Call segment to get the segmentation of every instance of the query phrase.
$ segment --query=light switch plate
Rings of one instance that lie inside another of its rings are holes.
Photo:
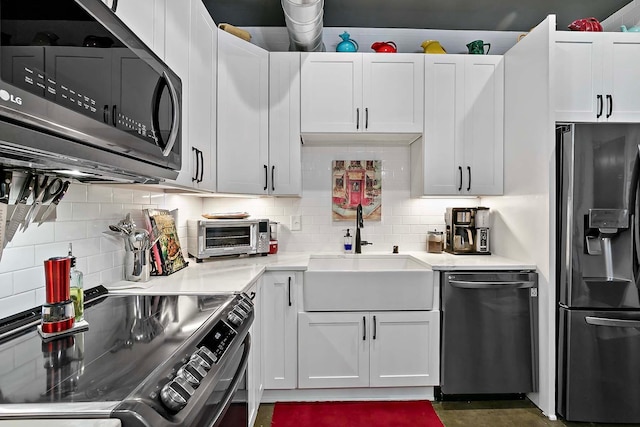
[[[293,231],[297,231],[301,230],[301,216],[299,215],[292,215],[290,218],[290,230]]]

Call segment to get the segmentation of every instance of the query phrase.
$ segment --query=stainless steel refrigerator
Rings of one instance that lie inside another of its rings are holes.
[[[557,263],[558,297],[557,411],[565,420],[604,423],[640,423],[640,320],[638,236],[638,178],[640,166],[640,125],[596,124],[558,125],[556,132],[558,163]]]

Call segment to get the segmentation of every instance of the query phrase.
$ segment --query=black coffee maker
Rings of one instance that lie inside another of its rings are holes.
[[[476,253],[474,241],[475,231],[475,208],[447,208],[445,215],[446,230],[445,247],[445,251],[454,254],[461,254]]]

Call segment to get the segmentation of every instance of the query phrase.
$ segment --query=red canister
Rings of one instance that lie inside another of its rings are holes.
[[[45,275],[46,299],[46,303],[57,303],[66,301],[70,299],[70,263],[71,261],[69,257],[53,257],[44,261]]]
[[[70,271],[71,259],[68,257],[55,257],[44,260],[45,276],[45,285],[46,301],[42,308],[42,317],[41,328],[44,333],[54,333],[63,332],[73,327],[75,322],[75,318],[73,302],[70,298]]]

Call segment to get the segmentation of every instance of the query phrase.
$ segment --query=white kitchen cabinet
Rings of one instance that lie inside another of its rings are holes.
[[[395,54],[391,55],[368,53],[317,53],[302,53],[301,82],[302,109],[301,114],[301,132],[306,133],[349,133],[360,132],[383,133],[421,133],[423,129],[424,66],[422,55],[412,54]]]
[[[212,192],[216,190],[216,164],[215,160],[216,138],[216,97],[217,89],[216,84],[217,66],[218,30],[208,11],[200,0],[190,0],[189,5],[179,2],[172,2],[171,8],[188,10],[189,16],[184,17],[184,10],[176,11],[171,20],[167,19],[167,34],[178,34],[175,39],[166,41],[166,60],[169,66],[180,75],[183,84],[182,167],[178,177],[175,182],[181,186]],[[181,21],[189,23],[185,28],[181,28]],[[188,37],[188,42],[184,42],[184,37]]]
[[[439,311],[388,312],[371,312],[372,333],[370,343],[370,387],[393,386],[414,386],[439,385]]]
[[[262,396],[264,385],[263,335],[262,314],[262,288],[261,284],[258,280],[250,286],[246,293],[253,299],[254,309],[254,320],[249,330],[251,338],[251,351],[248,363],[247,373],[247,385],[249,418],[248,427],[252,427],[255,421]]]
[[[504,66],[502,56],[476,55],[425,55],[425,118],[423,139],[411,145],[411,168],[412,172],[411,192],[413,197],[428,195],[449,195],[453,196],[468,195],[499,195],[503,193],[504,97]]]
[[[640,67],[640,35],[632,33],[608,32],[597,33],[585,32],[558,32],[555,44],[555,64],[554,77],[556,81],[555,97],[557,121],[586,122],[640,122],[640,82],[637,77]]]
[[[269,169],[268,165],[269,75],[269,52],[228,33],[220,30],[218,34],[217,157],[217,188],[219,192],[245,194],[268,194]]]
[[[411,311],[403,312],[384,311],[380,312],[301,312],[298,319],[299,360],[299,388],[382,387],[409,386],[428,386],[439,385],[439,311]]]
[[[300,124],[300,52],[270,52],[269,57],[269,160],[268,193],[274,195],[281,195],[300,196],[302,191]]]
[[[298,338],[297,340],[297,286],[302,279],[301,273],[289,272],[266,272],[263,277],[262,290],[263,306],[263,314],[262,318],[264,334],[263,344],[264,372],[265,389],[296,389]]]
[[[138,37],[160,57],[164,57],[165,4],[166,0],[118,0],[115,4],[115,13]],[[103,0],[103,2],[113,9],[113,1]]]

